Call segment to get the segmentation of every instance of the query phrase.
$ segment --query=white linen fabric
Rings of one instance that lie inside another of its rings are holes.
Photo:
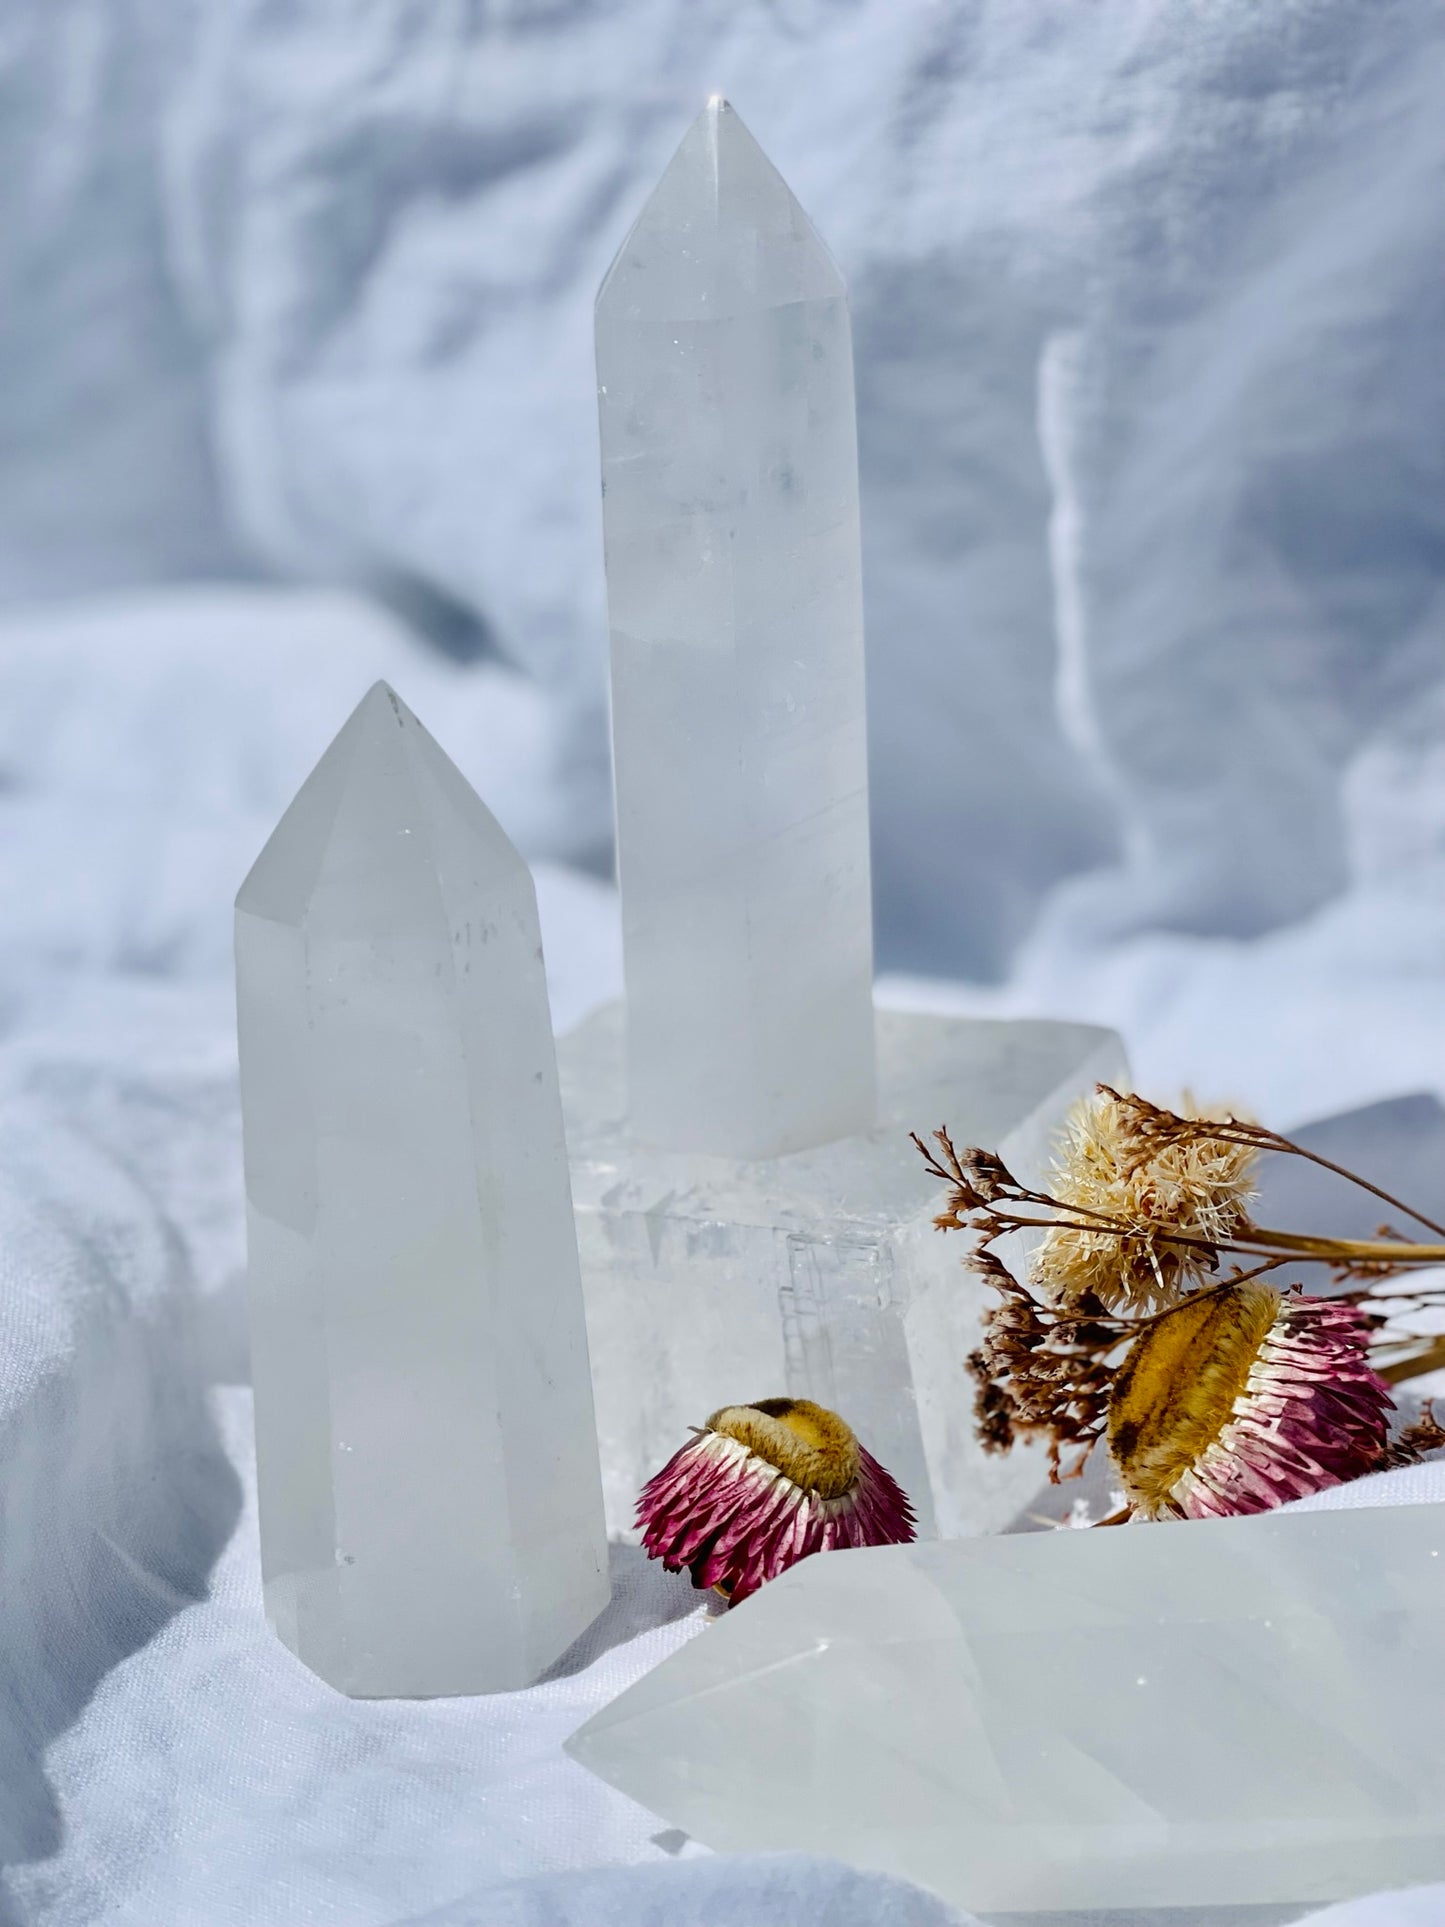
[[[565,1758],[564,1735],[700,1626],[695,1594],[632,1551],[614,1549],[614,1602],[546,1681],[523,1693],[436,1703],[349,1703],[308,1674],[269,1634],[260,1605],[242,1284],[241,1182],[229,957],[230,897],[252,854],[355,697],[374,675],[392,679],[512,825],[544,804],[532,742],[547,720],[535,697],[505,673],[440,664],[377,612],[341,596],[211,590],[28,619],[0,635],[0,888],[7,911],[0,937],[0,1867],[2,1927],[420,1927],[683,1927],[764,1921],[779,1927],[945,1927],[950,1911],[908,1888],[819,1861],[713,1859]],[[595,881],[542,866],[537,875],[555,1014],[565,1024],[618,986],[615,902]],[[1420,1097],[1372,1112],[1367,1148],[1414,1184],[1439,1180],[1440,1107]],[[1445,1471],[1434,1466],[1351,1487],[1336,1500],[1445,1496]],[[1158,1046],[1172,1076],[1187,1078],[1212,1062],[1214,1020]],[[1410,1897],[1337,1918],[1353,1927],[1403,1927],[1428,1917]],[[1330,1084],[1298,1061],[1292,1090],[1303,1107]],[[1210,1014],[1210,946],[1199,944],[1199,1007]]]
[[[852,289],[860,393],[880,947],[889,964],[971,977],[1002,976],[1050,907],[1070,937],[1037,994],[1071,978],[1080,934],[1165,933],[1133,963],[1137,997],[1174,967],[1168,932],[1247,938],[1316,917],[1343,979],[1373,945],[1374,897],[1433,851],[1437,900],[1444,693],[1445,403],[1437,346],[1445,329],[1445,46],[1437,0],[1026,0],[351,0],[7,0],[1,62],[0,598],[257,567],[376,588],[461,649],[494,647],[546,689],[558,726],[545,854],[594,854],[607,838],[603,621],[590,323],[591,297],[628,224],[708,90],[726,90],[833,246]],[[1427,956],[1434,936],[1404,918],[1397,941]]]

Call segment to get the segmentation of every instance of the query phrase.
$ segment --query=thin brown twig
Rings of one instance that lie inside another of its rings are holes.
[[[1394,1239],[1356,1240],[1321,1238],[1248,1224],[1231,1237],[1223,1238],[1127,1219],[1074,1203],[1065,1205],[1050,1195],[1021,1185],[996,1157],[969,1149],[961,1158],[945,1128],[933,1133],[946,1163],[916,1133],[909,1133],[929,1172],[951,1187],[953,1219],[961,1211],[982,1216],[985,1246],[1004,1231],[1019,1229],[1065,1230],[1112,1235],[1153,1247],[1163,1245],[1204,1252],[1213,1260],[1223,1253],[1264,1258],[1279,1252],[1336,1266],[1383,1265],[1395,1270],[1445,1263],[1445,1247]],[[1147,1134],[1160,1142],[1177,1141],[1182,1134],[1219,1141],[1261,1145],[1321,1161],[1277,1134],[1234,1120],[1183,1119],[1138,1099],[1125,1100],[1111,1086],[1099,1085],[1099,1092],[1117,1102],[1130,1102],[1152,1120]],[[1021,1203],[1049,1213],[1042,1218],[1017,1209]],[[1381,1190],[1383,1201],[1400,1204]],[[939,1221],[944,1228],[953,1228],[947,1217]]]
[[[991,1236],[1010,1229],[1070,1229],[1089,1232],[1104,1231],[1120,1238],[1201,1250],[1211,1253],[1263,1257],[1282,1252],[1281,1263],[1293,1256],[1331,1264],[1376,1263],[1398,1268],[1445,1265],[1445,1244],[1433,1245],[1400,1240],[1364,1240],[1323,1238],[1253,1226],[1246,1232],[1230,1237],[1210,1237],[1150,1223],[1116,1219],[1100,1213],[1097,1221],[1088,1225],[1067,1217],[1031,1217],[992,1205],[987,1212],[997,1228]],[[1073,1205],[1059,1209],[1077,1210]]]
[[[1130,1318],[1116,1316],[1101,1317],[1096,1313],[1058,1311],[1055,1315],[1057,1325],[1064,1326],[1070,1323],[1108,1324],[1118,1332],[1117,1343],[1122,1344],[1167,1320],[1187,1306],[1192,1307],[1205,1300],[1228,1292],[1289,1262],[1288,1257],[1276,1256],[1247,1271],[1236,1270],[1230,1277],[1190,1293],[1176,1303],[1144,1317]]]
[[[1294,1155],[1300,1156],[1347,1180],[1403,1213],[1439,1236],[1445,1239],[1445,1227],[1368,1180],[1340,1165],[1288,1140],[1281,1139],[1279,1147]]]
[[[1249,1123],[1241,1118],[1178,1118],[1184,1135],[1209,1138],[1223,1145],[1253,1145],[1260,1150],[1274,1150],[1292,1158],[1303,1158],[1375,1197],[1383,1204],[1389,1204],[1440,1237],[1445,1237],[1445,1224],[1440,1224],[1371,1180],[1303,1145],[1261,1123]],[[1126,1098],[1111,1085],[1097,1085],[1099,1091],[1119,1102],[1145,1106],[1140,1097]],[[1164,1112],[1152,1104],[1147,1105],[1150,1114],[1173,1120],[1174,1112]]]
[[[1220,1120],[1190,1118],[1182,1121],[1190,1127],[1189,1135],[1217,1141],[1251,1145],[1281,1154],[1297,1156],[1311,1162],[1367,1192],[1445,1239],[1445,1226],[1423,1214],[1409,1204],[1357,1173],[1265,1127],[1232,1118]],[[1097,1088],[1118,1101],[1123,1101],[1120,1093],[1105,1084]]]

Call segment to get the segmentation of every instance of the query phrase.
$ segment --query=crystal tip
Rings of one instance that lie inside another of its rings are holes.
[[[356,716],[373,716],[384,720],[389,718],[402,727],[416,720],[387,680],[378,679],[367,690],[357,707]]]

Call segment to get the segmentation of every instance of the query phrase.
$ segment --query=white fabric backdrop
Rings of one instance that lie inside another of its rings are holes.
[[[289,0],[8,0],[0,57],[0,286],[0,597],[260,566],[375,586],[464,648],[488,642],[539,680],[556,717],[552,813],[532,853],[596,853],[607,834],[603,632],[589,305],[612,250],[707,90],[725,88],[834,246],[854,293],[864,477],[880,943],[887,962],[953,975],[1001,974],[1052,903],[1046,947],[1158,929],[1247,938],[1319,914],[1318,940],[1352,973],[1381,893],[1439,896],[1445,717],[1445,394],[1438,345],[1445,328],[1445,37],[1436,0],[795,0]]]

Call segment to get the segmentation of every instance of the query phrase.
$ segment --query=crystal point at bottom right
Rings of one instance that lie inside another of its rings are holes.
[[[719,1851],[814,1850],[911,1879],[963,1907],[992,1911],[1310,1902],[1445,1878],[1445,1506],[1423,1505],[1015,1536],[826,1553],[801,1563],[690,1642],[589,1721],[567,1745],[578,1760],[671,1823]]]

